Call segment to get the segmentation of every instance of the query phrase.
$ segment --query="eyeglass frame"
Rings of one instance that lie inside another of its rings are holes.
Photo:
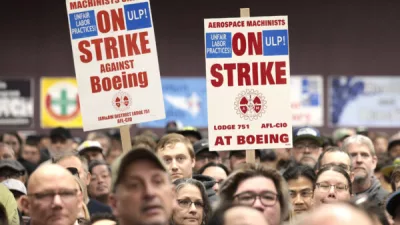
[[[62,190],[57,192],[51,191],[39,193],[40,192],[35,193],[32,193],[27,195],[28,197],[32,197],[39,201],[45,201],[43,202],[50,201],[54,201],[55,196],[58,194],[61,200],[64,200],[65,196],[63,198],[63,195],[59,192],[62,192],[71,191],[71,195],[66,195],[69,197],[77,197],[79,192],[78,189],[72,189],[70,190]],[[46,197],[49,197],[49,199],[46,199]],[[44,195],[40,197],[39,197],[40,195]],[[51,197],[50,199],[50,195],[52,195]]]
[[[320,147],[321,149],[321,146],[317,144],[307,144],[309,145],[301,144],[296,144],[298,145],[293,145],[293,149],[295,149],[297,151],[303,151],[303,152],[307,149],[309,149],[311,151],[315,151],[319,149]],[[301,148],[296,147],[299,145],[304,145],[304,147],[300,149]],[[316,146],[315,148],[311,148],[310,146]]]
[[[329,190],[333,187],[334,187],[334,191],[336,192],[340,192],[349,190],[349,186],[348,185],[344,185],[345,187],[346,188],[342,190],[338,189],[337,188],[337,184],[334,184],[336,185],[325,183],[330,186],[329,187],[326,191],[323,191],[320,186],[322,182],[319,182],[314,185],[319,189],[324,192],[329,192]],[[337,191],[338,190],[340,191]]]
[[[295,199],[300,193],[301,198],[305,199],[310,198],[312,197],[314,193],[312,189],[306,188],[308,189],[304,189],[297,191],[295,191],[289,190],[289,195],[291,199]],[[305,193],[311,196],[303,196],[303,193]],[[292,193],[295,193],[296,195],[297,196],[292,196]]]
[[[193,201],[190,199],[178,199],[176,200],[179,206],[180,207],[185,209],[189,209],[194,203],[196,209],[204,209],[205,205],[204,202],[197,202]],[[181,203],[184,201],[190,202],[190,204],[186,207],[181,205]],[[195,203],[201,203],[201,205],[199,207],[195,205],[197,204]]]
[[[248,206],[252,206],[256,202],[257,198],[259,199],[261,204],[265,207],[270,207],[276,205],[276,204],[279,200],[279,193],[275,193],[271,191],[264,191],[262,192],[257,194],[257,193],[251,191],[247,191],[245,192],[244,192],[237,194],[233,196],[233,199],[237,199],[239,203],[240,204]],[[271,194],[275,196],[275,200],[273,204],[264,204],[262,200],[261,201],[261,196],[266,193]],[[251,204],[245,204],[241,203],[239,198],[237,198],[241,196],[239,195],[243,195],[246,194],[251,194],[253,199]]]

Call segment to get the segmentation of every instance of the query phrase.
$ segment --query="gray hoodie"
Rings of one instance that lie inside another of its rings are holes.
[[[371,179],[372,185],[365,191],[364,192],[356,193],[356,196],[364,194],[368,195],[368,197],[369,201],[380,206],[384,205],[385,203],[385,199],[388,195],[390,193],[386,191],[381,185],[380,181],[374,176]]]

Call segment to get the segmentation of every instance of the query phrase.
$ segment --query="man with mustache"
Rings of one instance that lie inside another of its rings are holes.
[[[316,163],[319,157],[322,152],[322,148],[323,140],[320,134],[319,130],[312,127],[300,127],[302,128],[295,129],[293,133],[293,148],[289,149],[293,160],[301,164],[309,166],[313,169]]]
[[[172,212],[173,201],[176,201],[172,183],[167,170],[161,159],[156,156],[150,149],[144,148],[137,148],[129,151],[116,159],[112,166],[112,192],[110,196],[109,202],[117,219],[119,225],[168,225]]]
[[[364,194],[368,195],[369,201],[373,202],[380,206],[384,204],[385,197],[389,194],[381,185],[378,179],[374,175],[374,170],[377,164],[377,158],[372,141],[368,137],[361,135],[354,135],[346,138],[343,144],[343,150],[349,153],[352,159],[352,170],[354,178],[353,185],[353,192],[356,196],[359,195]]]

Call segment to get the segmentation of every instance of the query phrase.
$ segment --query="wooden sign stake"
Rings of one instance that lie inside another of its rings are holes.
[[[125,153],[131,150],[132,148],[131,138],[130,133],[130,125],[125,125],[119,128],[120,130],[121,139],[123,151]]]
[[[255,150],[246,150],[246,163],[256,164],[254,163],[256,163],[255,156]],[[240,17],[250,17],[250,9],[248,8],[241,8],[240,11]]]

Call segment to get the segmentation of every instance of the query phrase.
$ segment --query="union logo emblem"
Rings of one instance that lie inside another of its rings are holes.
[[[132,99],[130,95],[126,92],[119,91],[121,92],[118,92],[114,95],[112,100],[112,104],[116,110],[120,111],[124,111],[130,108],[130,107],[132,103]]]
[[[237,114],[242,118],[246,120],[250,120],[250,121],[259,119],[265,112],[266,108],[267,108],[266,103],[267,103],[264,97],[261,93],[256,90],[252,89],[248,90],[245,90],[238,94],[235,101],[235,109]]]

